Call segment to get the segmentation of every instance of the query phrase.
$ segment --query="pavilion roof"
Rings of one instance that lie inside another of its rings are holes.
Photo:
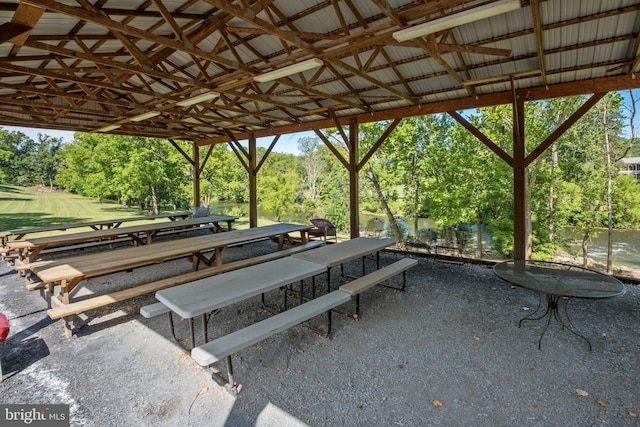
[[[425,0],[24,0],[0,2],[0,125],[92,132],[114,124],[113,133],[213,143],[254,134],[264,136],[330,126],[356,117],[365,122],[511,102],[515,95],[532,99],[625,89],[640,86],[634,75],[640,66],[640,3],[634,0],[522,0],[519,9],[398,42],[397,31],[497,2],[493,1]],[[270,81],[256,81],[254,77],[311,59],[319,60],[316,68]],[[184,104],[198,95],[215,92],[214,98],[191,105]]]

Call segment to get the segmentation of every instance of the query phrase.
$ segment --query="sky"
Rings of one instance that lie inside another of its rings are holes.
[[[6,126],[2,126],[3,129],[10,131],[17,131],[22,132],[33,140],[38,140],[38,134],[42,134],[57,138],[61,138],[66,142],[73,142],[73,132],[43,129],[37,129],[20,127]],[[276,144],[273,150],[275,152],[294,154],[300,154],[297,145],[299,139],[308,136],[315,136],[315,132],[303,132],[283,135]],[[258,147],[268,147],[273,139],[271,138],[261,138],[257,140]],[[622,94],[626,104],[630,105],[629,93],[625,89]],[[640,89],[633,89],[637,104],[640,99]],[[636,117],[636,130],[639,126],[640,117]],[[640,104],[638,108],[640,109]]]
[[[11,126],[2,126],[1,128],[8,131],[22,132],[30,138],[36,141],[38,140],[38,134],[41,134],[56,138],[62,138],[64,142],[72,142],[73,138],[74,132],[45,129],[28,128]],[[275,152],[294,154],[299,154],[299,151],[297,147],[299,138],[309,136],[315,136],[315,132],[303,132],[284,135],[280,138],[273,150]],[[274,139],[272,138],[259,138],[256,144],[260,147],[268,147]]]

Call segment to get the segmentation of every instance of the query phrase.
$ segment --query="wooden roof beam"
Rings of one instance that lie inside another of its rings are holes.
[[[536,42],[537,55],[541,74],[542,84],[547,85],[546,71],[544,53],[544,41],[542,33],[542,26],[539,0],[531,0],[530,8],[532,12],[533,24]]]
[[[11,42],[14,40],[19,40],[25,36],[29,35],[33,28],[23,24],[15,23],[11,22],[7,22],[0,25],[0,44],[7,42]]]
[[[11,24],[15,24],[29,28],[29,29],[18,34],[7,40],[8,41],[15,44],[21,46],[29,36],[31,32],[41,17],[45,10],[44,8],[20,2],[11,20]]]

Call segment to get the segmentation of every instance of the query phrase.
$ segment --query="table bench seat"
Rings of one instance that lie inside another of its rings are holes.
[[[322,246],[314,241],[303,245],[272,253],[224,264],[220,266],[191,272],[175,276],[104,295],[98,296],[49,309],[47,313],[51,319],[57,319],[73,315],[149,293],[208,277],[266,262]],[[154,315],[164,314],[156,311]]]
[[[234,379],[231,355],[276,334],[306,321],[325,312],[330,316],[332,309],[350,300],[350,296],[346,293],[338,290],[317,298],[281,313],[192,349],[191,357],[202,366],[208,366],[225,358],[227,366],[227,379],[215,373],[212,377],[222,383],[227,391],[234,395],[238,393],[238,387]]]
[[[225,388],[235,395],[238,389],[233,377],[233,370],[231,355],[276,334],[306,321],[327,311],[329,318],[329,334],[331,310],[347,302],[354,296],[358,297],[360,293],[401,273],[417,264],[417,260],[405,258],[342,286],[337,290],[315,299],[309,301],[271,317],[194,348],[191,351],[191,357],[202,366],[207,366],[224,359],[226,360],[228,375],[226,379],[217,374],[213,377],[225,383]],[[149,310],[161,311],[163,307],[153,307]]]
[[[307,302],[254,324],[197,347],[191,351],[191,357],[202,366],[207,366],[225,358],[230,355],[250,346],[260,341],[330,310],[350,300],[350,296],[346,293],[341,291],[334,291],[330,293]]]
[[[141,315],[146,318],[151,318],[156,317],[163,314],[170,313],[171,310],[161,302],[156,303],[152,304],[141,307],[140,312]]]
[[[364,276],[356,279],[344,285],[340,286],[339,290],[346,292],[351,296],[355,296],[366,290],[391,278],[403,272],[417,264],[417,260],[409,258],[404,258],[398,261],[397,261],[392,264],[375,271]]]

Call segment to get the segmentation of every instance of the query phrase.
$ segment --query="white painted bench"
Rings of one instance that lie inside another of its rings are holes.
[[[359,317],[359,308],[360,304],[359,297],[360,293],[393,277],[401,273],[403,274],[403,284],[401,288],[391,288],[404,291],[406,286],[406,270],[417,264],[417,260],[409,258],[404,258],[391,264],[341,286],[339,289],[347,293],[351,296],[356,296],[356,311],[354,317],[357,321]]]
[[[233,370],[231,355],[263,340],[275,334],[304,322],[324,312],[328,312],[328,321],[327,336],[331,330],[331,310],[350,300],[352,296],[358,297],[360,293],[400,273],[405,274],[406,270],[417,264],[415,259],[405,258],[342,286],[337,290],[239,330],[194,348],[191,352],[191,357],[202,366],[208,366],[218,361],[226,359],[228,375],[226,379],[215,373],[213,378],[223,382],[226,389],[235,395],[238,389],[233,376]]]
[[[163,314],[170,313],[171,310],[161,302],[156,303],[152,304],[141,307],[140,312],[141,315],[146,318],[152,318]]]
[[[192,349],[191,356],[196,362],[203,366],[207,366],[226,358],[228,375],[226,379],[219,377],[225,384],[226,389],[233,394],[237,394],[237,385],[234,380],[231,355],[260,341],[310,319],[322,313],[327,312],[330,319],[332,309],[345,302],[349,301],[350,297],[347,293],[340,291],[335,291],[317,298],[242,329]]]

